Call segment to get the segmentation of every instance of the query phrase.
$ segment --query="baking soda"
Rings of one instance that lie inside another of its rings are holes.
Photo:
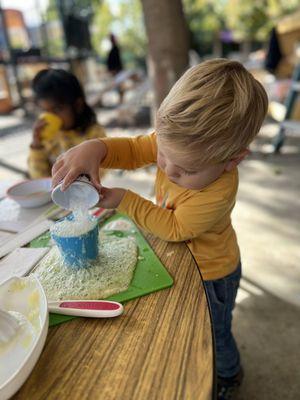
[[[64,263],[64,261],[57,247],[53,247],[40,263],[34,272],[42,284],[47,296],[48,300],[77,299],[102,299],[128,289],[136,266],[138,254],[138,248],[135,239],[126,237],[121,238],[99,233],[99,253],[101,256],[91,264],[89,268],[68,268]]]
[[[97,220],[89,215],[86,207],[86,203],[85,198],[86,194],[84,188],[80,188],[76,191],[76,195],[70,198],[70,210],[72,210],[73,215],[73,219],[65,219],[54,224],[54,225],[51,229],[51,233],[57,236],[64,237],[71,237],[84,235],[95,227]]]

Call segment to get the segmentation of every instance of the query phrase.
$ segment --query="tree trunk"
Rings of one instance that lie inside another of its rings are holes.
[[[184,14],[181,0],[141,0],[144,14],[144,18],[148,42],[148,64],[150,77],[153,83],[154,93],[154,112],[158,108],[162,101],[168,93],[170,89],[176,81],[188,67],[189,34]]]

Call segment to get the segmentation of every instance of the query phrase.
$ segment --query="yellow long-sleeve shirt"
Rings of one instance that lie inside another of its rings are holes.
[[[158,168],[155,183],[156,205],[128,189],[117,210],[128,215],[136,224],[160,238],[167,241],[185,241],[189,247],[201,271],[204,280],[212,280],[221,278],[231,273],[236,269],[240,256],[236,236],[231,223],[231,213],[234,206],[238,185],[238,173],[237,169],[222,174],[220,178],[201,190],[185,189],[170,181],[164,172]],[[134,138],[108,138],[104,139],[108,152],[106,157],[102,164],[102,168],[134,169],[151,164],[156,163],[157,157],[156,134],[141,136]]]
[[[51,168],[58,156],[64,152],[86,140],[105,137],[105,130],[98,124],[94,124],[83,134],[76,131],[60,131],[50,140],[44,141],[41,149],[34,149],[30,148],[28,160],[28,165],[29,175],[32,179],[51,176]]]

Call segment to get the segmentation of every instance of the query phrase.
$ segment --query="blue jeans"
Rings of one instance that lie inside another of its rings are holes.
[[[236,296],[240,281],[241,275],[241,265],[239,262],[237,269],[231,274],[223,278],[215,280],[205,281],[204,282],[210,306],[215,337],[216,351],[216,359],[217,373],[218,377],[227,378],[232,377],[238,373],[240,368],[240,355],[234,338],[231,331],[232,313],[235,303]]]

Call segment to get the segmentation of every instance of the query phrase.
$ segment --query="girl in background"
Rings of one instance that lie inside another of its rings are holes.
[[[28,165],[30,178],[38,178],[51,176],[51,169],[58,156],[74,146],[88,139],[99,138],[105,137],[104,129],[97,123],[96,115],[92,108],[87,104],[84,92],[78,80],[73,74],[61,69],[46,69],[39,72],[33,80],[32,87],[37,105],[44,113],[38,119],[33,128],[33,136],[29,152]]]

